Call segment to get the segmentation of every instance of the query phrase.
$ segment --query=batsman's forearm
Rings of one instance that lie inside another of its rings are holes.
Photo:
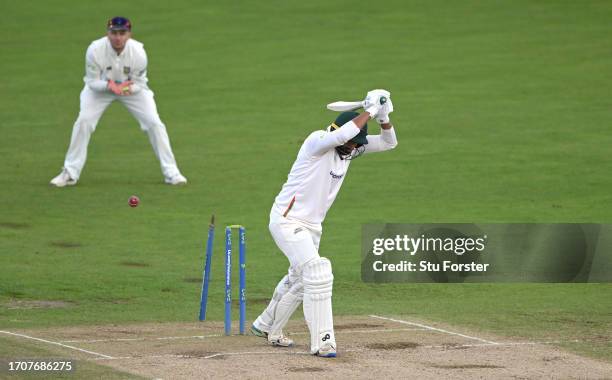
[[[342,145],[360,133],[360,130],[353,121],[349,121],[339,128],[331,132],[318,131],[318,133],[313,133],[306,141],[308,151],[309,149],[309,154],[318,155],[336,147]]]
[[[381,136],[381,141],[385,148],[382,150],[387,150],[392,149],[396,147],[398,143],[394,128],[390,125],[392,124],[386,124],[390,126],[388,127],[390,128],[383,128],[381,131],[380,138]]]
[[[369,113],[368,112],[364,112],[359,115],[352,120],[359,129],[361,129],[365,126],[367,122],[370,118],[371,117]]]

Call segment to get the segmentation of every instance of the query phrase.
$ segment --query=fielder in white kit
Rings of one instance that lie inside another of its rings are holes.
[[[293,346],[293,341],[284,335],[282,330],[297,307],[303,300],[303,311],[311,336],[310,350],[312,354],[323,357],[336,357],[336,343],[334,333],[331,301],[333,281],[331,262],[326,258],[320,257],[318,252],[322,229],[321,225],[339,190],[352,160],[363,153],[380,152],[392,149],[398,144],[394,129],[390,123],[388,115],[393,109],[389,92],[382,90],[374,90],[369,92],[364,102],[365,113],[344,112],[325,130],[313,132],[303,143],[286,181],[276,199],[271,211],[269,229],[277,245],[288,258],[290,265],[288,272],[278,284],[268,306],[252,325],[251,330],[253,334],[266,338],[270,344],[285,347]],[[374,117],[381,126],[381,135],[367,136],[367,120]]]
[[[114,17],[107,22],[107,36],[92,42],[86,51],[86,74],[84,78],[85,85],[80,95],[80,112],[73,128],[70,144],[66,155],[62,172],[51,180],[50,184],[59,187],[75,185],[79,178],[87,157],[87,149],[91,135],[103,113],[110,104],[116,100],[122,103],[138,121],[142,130],[147,133],[156,156],[160,162],[165,182],[172,185],[186,184],[187,180],[178,169],[166,129],[158,114],[153,92],[147,87],[147,56],[142,43],[131,39],[131,21],[124,17]]]

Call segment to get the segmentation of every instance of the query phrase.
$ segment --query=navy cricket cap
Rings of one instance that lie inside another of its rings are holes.
[[[108,20],[107,25],[107,30],[109,31],[116,30],[120,30],[131,31],[132,24],[128,18],[127,18],[119,16],[112,18]]]

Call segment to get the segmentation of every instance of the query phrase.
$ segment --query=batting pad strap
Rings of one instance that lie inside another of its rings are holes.
[[[320,295],[327,295],[331,296],[333,286],[333,282],[324,282],[326,283],[316,284],[317,285],[311,284],[304,284],[304,295],[313,298]]]
[[[322,293],[308,294],[307,297],[312,301],[324,301],[330,299],[331,299],[332,294],[331,287],[329,290],[324,293]]]

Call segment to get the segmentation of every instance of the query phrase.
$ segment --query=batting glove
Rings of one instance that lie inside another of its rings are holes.
[[[371,118],[376,118],[384,105],[385,105],[390,95],[389,91],[378,89],[377,90],[373,90],[367,93],[367,95],[364,101],[364,110],[369,113]]]
[[[391,98],[389,97],[386,102],[382,107],[376,118],[378,124],[387,124],[390,122],[389,115],[393,110],[393,106]]]

